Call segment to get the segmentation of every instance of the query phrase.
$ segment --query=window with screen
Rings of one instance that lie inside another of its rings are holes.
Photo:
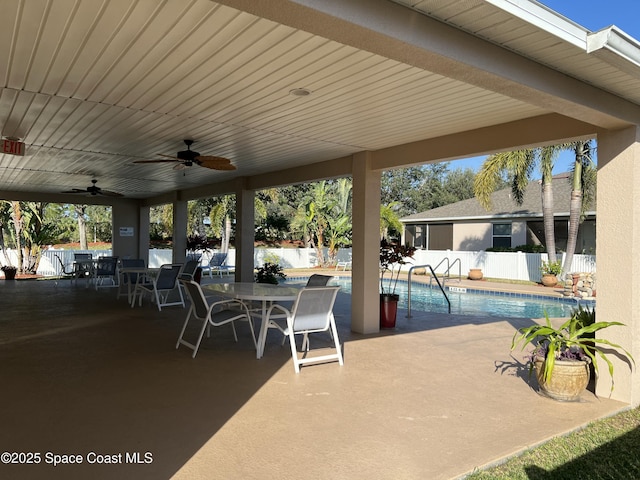
[[[495,248],[500,248],[502,247],[511,248],[511,241],[512,227],[511,223],[494,223],[492,226],[492,246]]]

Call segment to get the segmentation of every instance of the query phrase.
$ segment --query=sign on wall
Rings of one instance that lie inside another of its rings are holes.
[[[119,233],[120,237],[133,237],[134,235],[134,227],[120,227],[119,229]]]

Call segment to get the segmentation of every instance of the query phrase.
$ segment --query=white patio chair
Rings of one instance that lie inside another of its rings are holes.
[[[189,281],[194,280],[195,274],[200,262],[200,258],[196,259],[188,259],[184,265],[183,268],[178,276],[178,280],[184,280]],[[183,283],[179,281],[178,284],[180,289],[184,289]]]
[[[110,286],[111,287],[117,287],[119,283],[117,276],[117,272],[118,256],[109,256],[107,257],[99,257],[96,264],[95,277],[95,286],[96,290],[100,287]],[[110,280],[111,285],[104,285],[105,280]]]
[[[352,262],[353,261],[350,260],[346,261],[337,261],[335,268],[336,271],[342,268],[343,271],[350,270],[352,269]]]
[[[92,263],[93,257],[93,253],[74,253],[74,265],[73,263],[74,275],[76,276],[76,280],[79,278],[85,278],[87,287],[93,276],[94,272],[94,267]]]
[[[162,265],[156,277],[146,282],[136,284],[131,304],[132,308],[134,306],[137,294],[139,307],[141,306],[144,293],[149,293],[152,299],[156,304],[160,312],[162,307],[180,305],[184,308],[185,306],[182,290],[178,286],[178,276],[184,264],[177,264],[168,264]],[[179,295],[179,300],[173,301],[168,300],[169,295],[176,289]]]
[[[308,363],[318,363],[336,359],[343,366],[343,357],[332,310],[340,287],[326,286],[328,287],[305,287],[299,292],[291,311],[278,304],[272,305],[267,312],[267,326],[280,329],[289,338],[295,373],[299,373],[301,365]],[[313,356],[309,356],[310,344],[309,333],[330,331],[336,352],[331,354]],[[287,325],[284,330],[272,318],[273,312],[283,312],[286,316]],[[301,359],[297,351],[295,337],[299,334],[303,335],[302,349],[304,353]]]
[[[79,273],[74,267],[76,267],[72,264],[68,270],[67,267],[62,260],[60,256],[56,253],[54,255],[60,265],[62,274],[60,277],[64,279],[70,279],[70,284],[72,285],[74,280],[77,280]],[[57,287],[57,279],[55,284]]]
[[[307,280],[306,287],[320,287],[325,286],[335,277],[328,275],[316,274],[312,274]],[[285,319],[287,314],[281,313],[273,313],[271,316],[271,320],[280,319]],[[267,328],[276,328],[284,333],[284,328],[274,322],[272,326]],[[287,337],[284,334],[283,339],[283,344]],[[253,311],[256,309],[250,307],[251,311]],[[289,302],[284,305],[288,305],[291,303]]]
[[[227,257],[227,253],[213,253],[207,265],[203,265],[201,266],[203,274],[208,273],[211,279],[213,276],[213,272],[217,272],[221,276],[223,271],[225,272],[229,271],[229,267],[224,264]]]
[[[325,286],[329,284],[327,283],[334,278],[333,276],[317,274],[314,274],[309,277],[306,284],[306,287],[316,287]]]
[[[179,275],[179,279],[188,280],[193,280],[197,268],[198,268],[200,260],[198,259],[188,259],[184,265]]]
[[[128,272],[123,272],[122,269],[129,268],[146,268],[145,259],[139,259],[123,258],[120,262],[120,266],[117,299],[122,296],[126,296],[129,303],[131,302],[131,298],[134,292],[135,286],[138,282],[138,273]]]
[[[176,350],[180,345],[184,345],[193,350],[192,358],[195,358],[206,329],[208,338],[210,337],[211,327],[217,327],[231,323],[235,341],[237,342],[237,335],[234,322],[238,320],[248,321],[254,345],[257,349],[257,345],[253,323],[246,306],[243,302],[234,299],[217,301],[213,303],[209,304],[206,299],[200,285],[192,280],[188,280],[180,279],[179,281],[185,290],[191,303],[186,319],[176,344]],[[191,317],[202,323],[195,343],[191,343],[183,338]]]

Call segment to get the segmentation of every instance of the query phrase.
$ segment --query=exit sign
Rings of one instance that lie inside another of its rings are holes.
[[[14,140],[6,139],[2,139],[2,154],[9,154],[13,155],[24,156],[24,143]]]

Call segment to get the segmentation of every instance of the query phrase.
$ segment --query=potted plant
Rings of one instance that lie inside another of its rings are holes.
[[[591,365],[598,376],[598,358],[606,362],[612,381],[611,390],[613,390],[613,364],[607,356],[614,348],[616,356],[625,356],[635,364],[632,355],[622,347],[607,340],[595,337],[595,332],[613,326],[625,326],[619,322],[595,322],[595,310],[580,307],[572,312],[571,317],[558,328],[553,327],[549,318],[545,313],[545,325],[537,324],[519,329],[513,336],[511,350],[520,345],[522,350],[529,342],[534,343],[535,347],[528,361],[530,373],[535,370],[537,379],[542,393],[556,400],[565,401],[576,401],[589,383]]]
[[[4,265],[0,268],[3,272],[6,280],[14,280],[18,269],[14,266],[10,265]]]
[[[397,309],[397,304],[399,300],[399,296],[395,292],[402,265],[407,264],[406,258],[412,258],[415,251],[414,247],[405,246],[395,243],[391,243],[383,238],[380,245],[380,328],[394,328],[396,323]],[[387,278],[384,276],[389,273]]]
[[[195,259],[199,260],[202,254],[198,251],[205,252],[209,251],[209,242],[205,235],[194,234],[187,236],[186,242],[187,253],[187,258],[191,259]]]
[[[265,262],[263,266],[256,268],[256,272],[255,279],[256,283],[265,283],[277,285],[279,283],[279,279],[285,279],[286,277],[281,266],[277,263]]]
[[[548,286],[550,287],[555,286],[558,282],[557,276],[562,272],[562,266],[560,260],[554,262],[550,262],[542,261],[542,265],[540,269],[542,276],[541,282],[544,286]]]

